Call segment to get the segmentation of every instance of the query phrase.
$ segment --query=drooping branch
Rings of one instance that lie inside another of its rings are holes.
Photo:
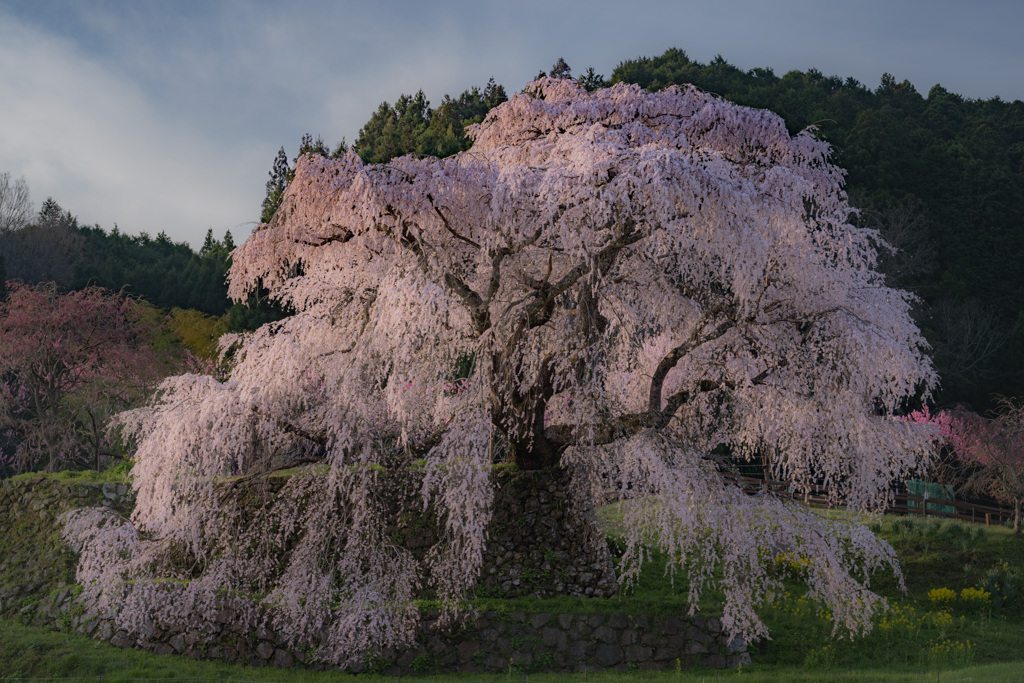
[[[592,257],[576,265],[554,283],[550,285],[547,276],[532,293],[533,300],[525,308],[525,319],[530,330],[547,323],[552,315],[556,299],[570,289],[583,277],[593,272],[606,272],[611,268],[622,249],[639,241],[646,236],[630,220],[626,229],[621,230],[612,241],[601,249]]]

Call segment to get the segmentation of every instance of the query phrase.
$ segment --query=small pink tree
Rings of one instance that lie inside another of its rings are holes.
[[[122,295],[96,288],[62,294],[51,284],[31,286],[11,282],[6,300],[0,303],[0,430],[14,446],[9,456],[16,471],[88,466],[99,468],[104,457],[115,456],[106,429],[110,416],[131,406],[146,395],[170,369],[166,355],[154,352],[146,343],[143,330],[136,324],[139,304]]]
[[[1024,403],[1004,397],[1000,401],[993,417],[989,419],[965,409],[957,409],[930,415],[926,412],[914,414],[915,419],[934,425],[968,471],[962,489],[985,493],[1002,502],[1012,504],[1014,509],[1013,534],[1021,534],[1021,510],[1024,499]]]

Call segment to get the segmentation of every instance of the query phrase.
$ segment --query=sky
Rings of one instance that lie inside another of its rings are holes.
[[[770,67],[778,74],[811,68],[876,87],[885,71],[911,82],[924,95],[935,83],[970,98],[1024,99],[1024,2],[1017,0],[547,0],[390,1],[302,0],[290,2],[159,0],[90,1],[0,0],[0,171],[26,180],[36,209],[49,196],[84,222],[130,234],[163,232],[198,249],[209,228],[220,239],[228,229],[239,243],[247,237],[259,216],[269,170],[280,146],[294,157],[303,133],[319,135],[332,147],[344,137],[350,144],[380,103],[422,89],[433,104],[493,78],[512,94],[562,56],[578,74],[590,66],[607,77],[621,61],[681,47],[691,59],[706,63],[719,54],[739,68]]]

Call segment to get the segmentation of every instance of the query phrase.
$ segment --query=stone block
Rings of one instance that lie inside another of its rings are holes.
[[[426,650],[422,646],[417,644],[400,655],[396,662],[399,667],[406,668],[410,667],[413,661],[414,661],[418,658],[427,654]]]
[[[619,632],[607,626],[600,626],[594,630],[593,638],[602,643],[614,644],[620,642],[620,636]]]
[[[532,653],[521,651],[516,651],[510,656],[510,660],[513,665],[522,668],[529,668],[533,663],[534,659]]]
[[[508,664],[508,658],[504,658],[494,653],[489,653],[484,658],[481,665],[487,670],[493,672],[499,672],[503,670],[507,670]]]
[[[602,643],[597,646],[594,657],[596,662],[603,667],[611,667],[623,662],[623,651],[619,646],[607,643]]]
[[[639,645],[630,645],[624,648],[624,658],[626,662],[638,663],[647,661],[652,659],[654,652],[653,648]]]
[[[497,652],[507,656],[511,654],[514,650],[511,639],[505,636],[501,636],[494,641],[494,648]]]
[[[678,655],[678,651],[676,649],[664,647],[660,647],[654,649],[653,659],[656,661],[668,661],[676,659]]]
[[[450,644],[437,635],[433,635],[427,642],[427,649],[433,654],[437,655],[442,653],[449,649],[450,649]]]
[[[612,628],[619,629],[628,628],[632,626],[628,617],[622,614],[613,614],[608,617],[607,625]]]
[[[115,633],[109,640],[110,644],[116,647],[123,648],[131,647],[135,644],[135,640],[125,631],[121,630]]]
[[[730,639],[727,645],[727,652],[730,654],[736,654],[747,651],[747,644],[745,640],[742,636],[736,635]]]
[[[725,656],[718,654],[713,654],[702,659],[702,666],[709,668],[723,669],[728,667],[728,663]]]
[[[103,620],[96,629],[94,637],[102,641],[109,642],[114,634],[113,624],[108,620]]]
[[[472,661],[477,652],[484,651],[481,642],[476,640],[466,640],[459,644],[458,645],[455,650],[458,656],[459,661],[464,663]]]
[[[666,637],[653,632],[647,632],[640,636],[639,642],[643,645],[653,647],[665,647],[667,643]]]
[[[557,628],[545,627],[541,633],[543,642],[546,647],[564,651],[568,646],[568,638],[566,632]]]
[[[594,648],[593,642],[585,641],[571,641],[568,647],[568,651],[570,656],[573,661],[581,662],[586,660],[589,655]]]
[[[256,655],[263,660],[269,660],[274,653],[275,647],[269,642],[262,639],[256,647]]]
[[[282,649],[275,649],[273,656],[271,659],[271,664],[276,667],[283,668],[291,668],[294,664],[294,659],[290,653]]]
[[[662,618],[661,623],[655,626],[666,633],[666,634],[673,635],[684,633],[688,625],[686,622],[678,617],[672,616]]]
[[[539,629],[551,620],[551,616],[549,613],[536,613],[529,616],[529,622],[534,629]]]
[[[701,643],[706,644],[713,640],[707,633],[699,628],[695,625],[691,625],[686,631],[685,638],[690,641],[700,642]]]

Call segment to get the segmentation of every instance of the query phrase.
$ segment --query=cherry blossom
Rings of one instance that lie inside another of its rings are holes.
[[[653,546],[670,558],[669,570],[685,580],[693,611],[707,589],[723,591],[725,628],[751,639],[768,635],[756,611],[782,588],[769,567],[776,554],[793,551],[809,558],[807,589],[833,613],[838,633],[866,633],[880,599],[869,588],[870,572],[884,566],[900,574],[892,549],[859,525],[833,520],[772,496],[748,497],[725,478],[739,460],[756,457],[799,490],[820,484],[858,510],[885,503],[891,483],[915,472],[931,457],[931,428],[892,417],[910,396],[926,395],[936,380],[923,338],[908,314],[912,295],[888,287],[874,267],[878,233],[852,225],[841,170],[829,162],[830,148],[810,130],[791,136],[780,118],[683,86],[652,93],[624,84],[589,93],[573,82],[541,78],[471,128],[473,148],[448,159],[400,157],[385,165],[364,165],[353,152],[340,159],[304,156],[276,214],[233,253],[229,293],[238,300],[260,286],[297,314],[235,340],[230,378],[184,375],[165,381],[158,402],[120,418],[139,443],[134,475],[136,544],[93,542],[82,582],[143,597],[121,610],[120,621],[140,629],[146,615],[183,620],[214,612],[215,596],[249,597],[294,644],[318,646],[318,657],[341,664],[369,648],[410,642],[416,620],[408,606],[425,576],[451,615],[479,576],[492,504],[491,462],[508,459],[523,469],[559,467],[571,473],[577,505],[589,506],[618,495],[628,530],[620,577],[628,587]],[[437,513],[441,540],[418,569],[410,553],[387,539],[384,499],[391,473],[414,464],[422,472],[420,502]],[[245,513],[231,494],[273,470],[305,464],[258,513]],[[167,583],[171,550],[192,562]],[[119,561],[122,589],[95,568]]]

